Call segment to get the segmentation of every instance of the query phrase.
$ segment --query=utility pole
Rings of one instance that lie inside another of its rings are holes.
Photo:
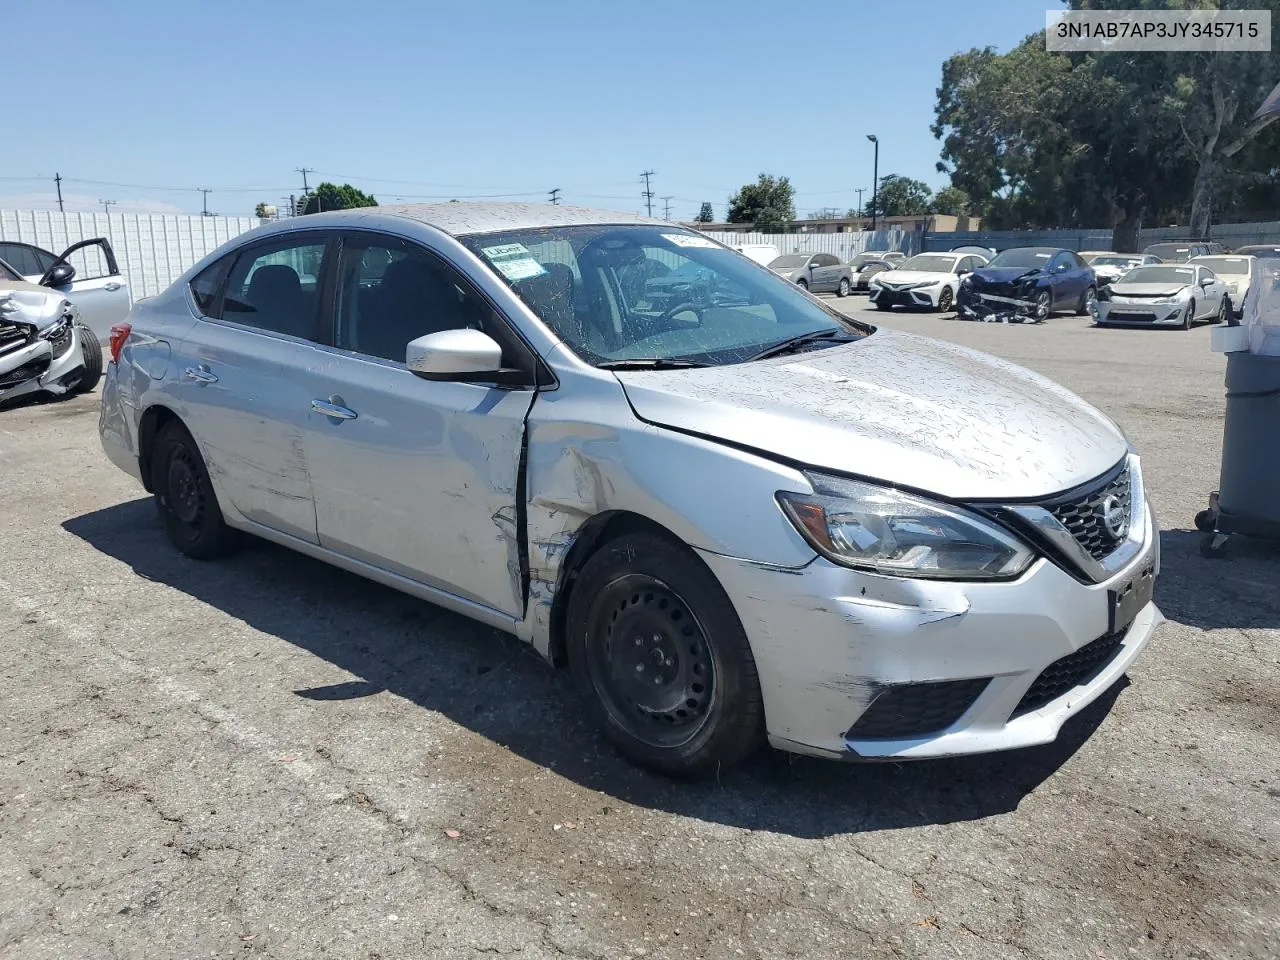
[[[109,208],[111,205],[115,205],[118,201],[106,199],[100,199],[99,202],[103,204],[104,208],[104,213],[109,214]]]
[[[664,204],[664,220],[670,221],[670,200],[675,198],[672,196],[664,196],[659,199],[662,199]]]
[[[209,212],[207,202],[207,196],[209,192],[212,192],[210,188],[197,188],[197,190],[203,194],[203,205],[202,216],[207,217],[211,215]]]
[[[877,227],[878,205],[878,140],[877,135],[867,135],[867,139],[873,143],[874,147],[872,202],[872,222],[871,229],[874,233]]]
[[[652,199],[654,195],[650,186],[650,178],[656,173],[651,170],[646,170],[641,175],[645,182],[645,189],[642,194],[646,203],[647,215],[652,217]]]
[[[304,168],[295,168],[295,172],[299,172],[302,175],[304,188],[303,193],[304,197],[309,193],[309,189],[307,179],[307,173],[315,172],[313,168]]]
[[[862,200],[862,196],[865,191],[865,188],[855,188],[858,195],[858,212],[861,216],[863,211]]]
[[[559,188],[554,188],[549,191],[550,197],[550,203],[554,205],[558,205],[559,200],[558,196],[562,189]]]
[[[60,213],[64,212],[63,199],[61,191],[61,183],[62,179],[59,173],[55,173],[55,184],[57,195],[57,200]]]

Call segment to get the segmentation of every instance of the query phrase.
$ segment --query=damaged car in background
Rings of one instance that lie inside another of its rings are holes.
[[[211,254],[113,331],[99,427],[106,455],[150,491],[170,541],[189,557],[208,560],[232,551],[245,533],[265,538],[512,633],[571,672],[588,710],[625,756],[670,775],[715,772],[767,741],[784,750],[842,759],[924,759],[1052,742],[1065,721],[1112,687],[1141,653],[1162,619],[1153,599],[1160,547],[1138,456],[1115,423],[1062,387],[1028,370],[960,346],[855,322],[710,238],[659,220],[561,205],[456,203],[322,213],[249,231]]]
[[[1055,311],[1069,310],[1083,316],[1091,314],[1098,285],[1094,272],[1074,251],[1054,248],[1028,247],[1003,250],[986,265],[975,270],[960,283],[957,318],[997,322],[1042,323]]]
[[[0,404],[35,394],[58,396],[87,392],[93,389],[101,376],[103,363],[102,351],[94,334],[80,323],[78,310],[60,291],[26,282],[5,261],[0,261]]]
[[[1094,307],[1094,317],[1098,326],[1176,326],[1188,331],[1195,322],[1206,320],[1215,323],[1226,323],[1232,315],[1229,288],[1210,268],[1189,262],[1185,265],[1160,264],[1135,268],[1100,293]]]

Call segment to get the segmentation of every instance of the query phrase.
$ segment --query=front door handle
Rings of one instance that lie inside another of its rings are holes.
[[[121,284],[117,282],[112,281],[104,285],[104,290],[113,292],[118,290],[121,288]]]
[[[358,417],[357,413],[343,405],[340,397],[335,396],[327,400],[314,399],[310,402],[312,410],[327,417],[339,420],[352,420]]]
[[[184,374],[185,378],[201,384],[209,384],[218,382],[218,377],[210,371],[207,365],[202,364],[195,368],[189,367],[185,369]]]

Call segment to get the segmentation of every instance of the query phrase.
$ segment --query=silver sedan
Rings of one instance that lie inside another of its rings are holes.
[[[972,350],[851,320],[708,237],[661,221],[565,206],[448,204],[345,211],[290,220],[241,235],[202,261],[113,332],[99,428],[107,456],[154,494],[160,520],[177,550],[200,560],[224,555],[252,533],[517,635],[554,664],[567,664],[593,718],[628,757],[672,775],[716,771],[767,740],[782,749],[835,758],[931,758],[1041,744],[1121,677],[1161,622],[1152,598],[1159,544],[1137,455],[1110,419],[1043,377]]]

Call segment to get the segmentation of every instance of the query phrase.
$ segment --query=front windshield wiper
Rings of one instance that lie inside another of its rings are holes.
[[[692,360],[673,358],[628,358],[603,362],[596,365],[599,369],[614,370],[657,370],[707,367],[708,364]]]
[[[861,339],[856,335],[847,333],[836,328],[832,328],[799,335],[772,345],[747,358],[748,362],[775,356],[789,352],[807,344],[825,341],[831,341],[841,343]]]

